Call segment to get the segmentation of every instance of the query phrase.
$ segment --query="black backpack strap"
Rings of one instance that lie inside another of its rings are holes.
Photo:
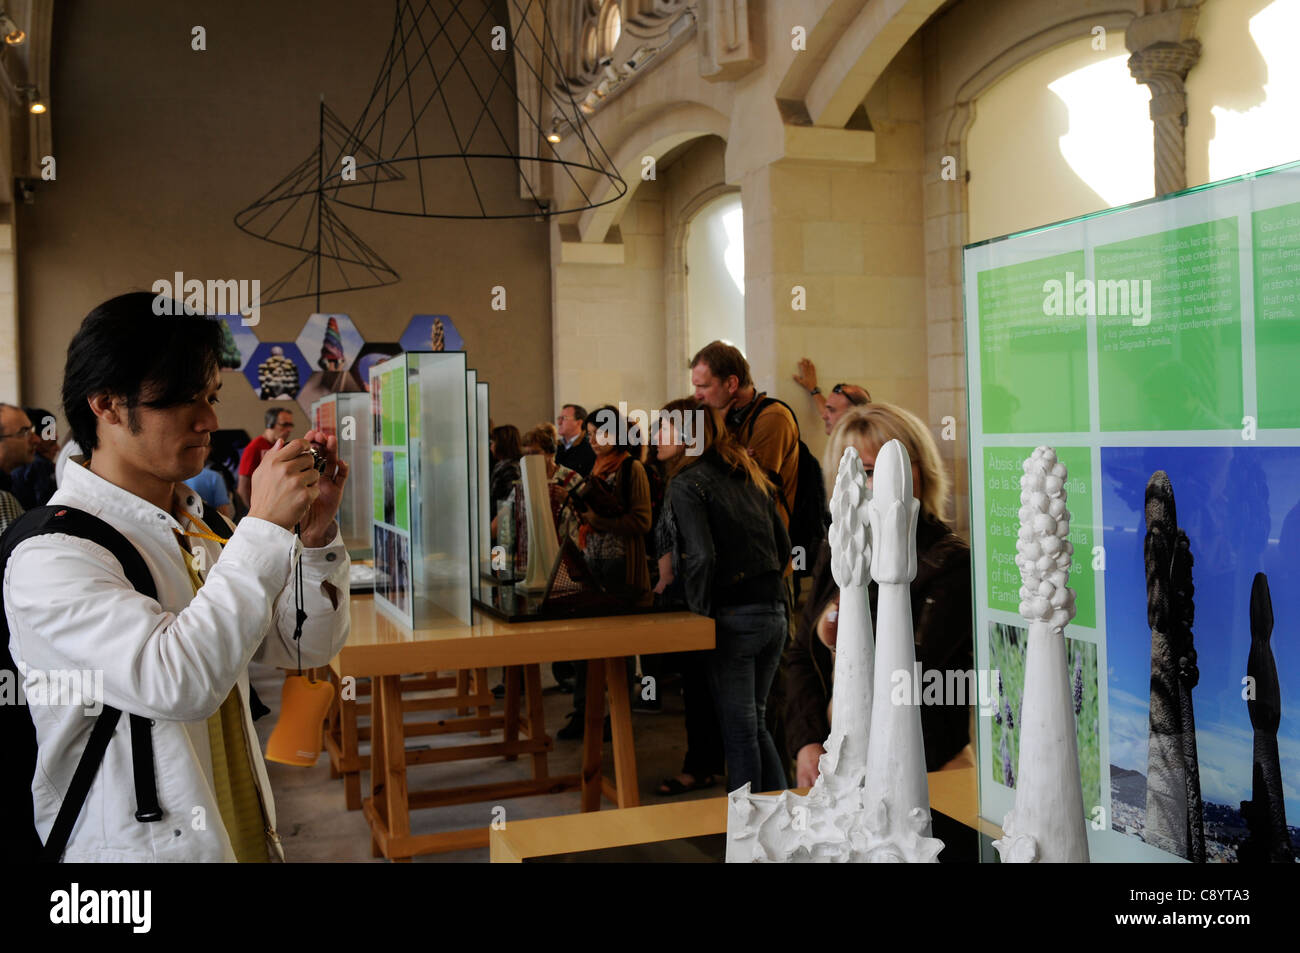
[[[778,398],[765,396],[759,403],[754,412],[750,414],[745,423],[746,434],[745,439],[746,443],[751,439],[757,419],[764,409],[774,404],[778,404],[783,407],[789,412],[796,427],[796,441],[801,440],[801,430],[797,416],[790,406]]]
[[[235,531],[235,527],[226,516],[214,507],[204,507],[204,520],[213,534],[224,541],[228,541]],[[216,517],[215,521],[210,517]]]
[[[43,506],[27,512],[9,528],[0,542],[0,580],[12,553],[21,542],[38,535],[60,533],[90,540],[105,548],[116,558],[128,580],[137,591],[153,599],[158,598],[155,582],[140,552],[114,527],[89,513],[67,506]],[[105,704],[92,731],[46,843],[41,850],[40,860],[57,862],[61,857],[120,718],[121,711]],[[142,822],[156,821],[163,816],[158,804],[151,734],[152,721],[135,714],[131,716],[132,755],[137,804],[136,819]],[[7,667],[17,670],[8,647],[8,625],[0,606],[0,619],[4,619],[4,662]],[[36,747],[32,728],[32,751]]]
[[[61,859],[76,821],[80,815],[94,778],[98,771],[121,714],[118,709],[105,705],[92,728],[91,734],[62,803],[39,859],[43,862],[56,863]]]
[[[161,820],[163,813],[158,802],[151,732],[153,720],[132,714],[130,718],[130,727],[134,782],[136,794],[137,808],[134,816],[138,822],[145,823]]]

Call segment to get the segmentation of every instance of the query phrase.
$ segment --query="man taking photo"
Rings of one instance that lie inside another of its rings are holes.
[[[50,505],[87,512],[118,530],[143,558],[158,594],[155,600],[136,590],[113,554],[92,540],[50,531],[19,542],[8,563],[2,591],[13,658],[27,683],[47,672],[93,672],[102,678],[100,703],[153,722],[137,740],[137,719],[119,718],[66,847],[65,861],[262,861],[282,859],[271,790],[248,705],[250,660],[290,669],[324,665],[344,645],[349,629],[349,559],[334,519],[348,473],[332,438],[317,432],[287,443],[277,439],[251,477],[250,512],[234,531],[181,482],[199,472],[218,422],[214,406],[221,386],[219,324],[197,315],[158,316],[150,293],[133,293],[104,302],[87,316],[68,348],[63,389],[64,414],[85,457],[71,460]],[[32,786],[37,834],[46,841],[96,719],[81,705],[31,704],[39,760]],[[151,737],[155,770],[157,811],[142,811],[132,748]],[[324,444],[324,473],[314,468],[308,440]],[[297,567],[301,575],[301,638],[295,640]]]

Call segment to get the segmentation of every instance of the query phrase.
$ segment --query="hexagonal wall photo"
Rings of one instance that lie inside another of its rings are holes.
[[[261,342],[253,352],[243,372],[261,400],[293,400],[298,398],[304,381],[310,376],[310,367],[294,342]]]
[[[223,341],[220,357],[220,367],[224,370],[236,370],[243,371],[259,343],[252,327],[244,325],[240,315],[217,315],[212,318],[221,325]]]
[[[365,342],[348,315],[339,313],[327,314],[311,314],[297,338],[298,348],[312,364],[313,370],[303,384],[297,399],[308,413],[314,401],[330,393],[360,391],[366,388],[350,370]]]
[[[449,316],[445,315],[424,314],[413,316],[399,341],[404,351],[461,351],[465,349],[464,341]]]

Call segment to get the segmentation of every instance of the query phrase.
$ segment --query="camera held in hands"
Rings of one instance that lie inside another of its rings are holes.
[[[622,505],[606,482],[599,478],[589,478],[578,481],[569,491],[568,498],[577,512],[593,511],[597,516],[612,518],[622,515],[623,511]]]

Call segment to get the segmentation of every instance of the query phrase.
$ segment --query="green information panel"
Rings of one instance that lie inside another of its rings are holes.
[[[1121,431],[1235,429],[1242,427],[1242,353],[1237,221],[1233,217],[1097,247],[1094,259],[1101,429]]]
[[[979,312],[990,317],[980,325],[981,380],[983,431],[990,433],[1014,433],[1087,430],[1088,424],[1085,317],[1074,310],[1075,298],[1071,292],[1073,275],[1083,275],[1084,259],[1082,251],[981,271],[978,276]],[[1044,296],[1044,286],[1053,281],[1061,283],[1063,293],[1054,300]],[[1044,318],[1047,311],[1053,312],[1051,320]]]
[[[1252,216],[1255,320],[1255,351],[1259,425],[1268,428],[1300,428],[1300,401],[1296,397],[1297,372],[1300,368],[1300,202],[1255,212]]]
[[[394,460],[395,525],[404,528],[409,528],[410,524],[409,513],[409,482],[407,460],[407,454],[403,452],[397,452],[393,454]]]
[[[1300,646],[1292,636],[1300,622],[1300,257],[1300,162],[965,248],[964,269],[975,654],[979,683],[993,685],[995,697],[976,719],[981,815],[999,825],[1014,806],[1021,766],[1029,625],[1020,615],[1021,571],[1016,564],[1023,463],[1035,446],[1053,447],[1064,465],[1076,614],[1061,634],[1078,757],[1086,834],[1092,861],[1252,862],[1270,856],[1300,857],[1300,760]],[[1252,720],[1247,700],[1279,712],[1275,750]],[[1284,809],[1291,828],[1269,833],[1260,820]],[[1255,779],[1281,776],[1271,795]]]

